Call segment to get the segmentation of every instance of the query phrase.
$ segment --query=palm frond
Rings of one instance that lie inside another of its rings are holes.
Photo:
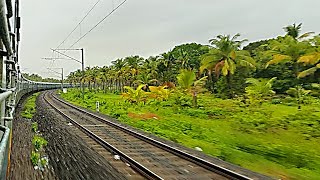
[[[310,75],[315,73],[318,69],[317,67],[313,67],[311,68],[310,68],[306,70],[299,73],[297,77],[299,78],[303,78]]]
[[[311,86],[316,89],[320,89],[320,84],[314,83],[312,83]]]
[[[315,53],[303,56],[300,57],[297,62],[302,63],[305,65],[311,64],[312,65],[313,65],[319,62],[320,60],[320,54],[319,52],[315,52]]]
[[[221,69],[224,67],[224,61],[221,61],[215,65],[215,72],[217,79],[219,77]]]
[[[247,78],[246,81],[247,84],[258,85],[260,81],[258,79],[252,78]]]
[[[228,62],[229,66],[229,70],[230,74],[234,74],[236,69],[236,66],[233,60],[229,60]]]
[[[160,82],[156,79],[152,79],[147,82],[150,83]]]
[[[292,57],[286,55],[276,54],[277,55],[273,55],[273,59],[269,61],[266,65],[266,69],[269,65],[276,64],[277,64],[284,61],[291,61],[292,59]]]
[[[290,88],[285,92],[288,94],[292,96],[297,97],[298,96],[297,93],[298,95],[298,90],[295,88]]]
[[[274,82],[277,78],[278,77],[274,77],[270,79],[266,84],[266,86],[271,88]]]
[[[137,85],[141,84],[145,84],[145,82],[141,80],[136,80],[132,82],[134,83],[132,84],[139,84]]]
[[[300,40],[304,38],[306,38],[315,33],[316,32],[308,32],[306,33],[305,33],[299,37],[297,38]]]
[[[194,82],[194,86],[202,86],[206,83],[208,76],[205,76],[203,77],[198,80]]]
[[[231,39],[231,41],[235,41],[237,38],[241,36],[240,33],[238,33],[234,35]]]
[[[229,66],[228,61],[224,61],[224,66],[222,68],[222,74],[225,76],[227,76],[229,72]]]
[[[185,70],[181,70],[180,74],[177,77],[178,82],[181,87],[187,89],[193,84],[193,82],[196,78],[196,76],[194,72],[193,71]]]

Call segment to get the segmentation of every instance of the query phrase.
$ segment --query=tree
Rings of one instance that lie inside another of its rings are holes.
[[[105,94],[106,92],[106,90],[107,82],[109,78],[109,71],[110,71],[109,67],[105,66],[101,68],[100,67],[99,75],[98,75],[102,82],[102,89]]]
[[[193,99],[193,107],[197,107],[197,95],[204,90],[203,86],[204,86],[207,79],[207,76],[203,77],[198,80],[196,80],[196,75],[193,71],[189,70],[181,70],[180,74],[177,77],[178,83],[180,87],[183,91],[185,93],[189,93],[192,95]]]
[[[302,25],[302,23],[301,23],[297,25],[294,23],[295,24],[284,27],[284,29],[288,36],[290,36],[295,39],[302,39],[309,36],[310,35],[314,33],[315,32],[309,32],[302,34],[304,35],[299,36],[301,31]]]
[[[288,65],[292,66],[293,70],[293,76],[297,77],[299,70],[299,61],[298,63],[299,58],[305,55],[310,51],[311,47],[310,43],[307,41],[298,41],[292,37],[287,35],[284,37],[280,37],[276,40],[271,41],[270,45],[271,49],[265,53],[266,56],[270,56],[271,60],[266,64],[266,68],[271,65],[275,64],[284,63],[288,63]]]
[[[95,74],[92,68],[88,67],[85,69],[85,71],[84,82],[88,83],[88,87],[91,92],[92,89],[92,83],[94,83],[95,79]]]
[[[247,66],[255,69],[255,64],[254,60],[250,55],[250,53],[244,50],[240,50],[241,44],[247,40],[242,40],[240,41],[236,40],[241,34],[237,34],[232,37],[230,35],[222,36],[224,35],[219,35],[215,38],[208,41],[214,46],[212,47],[207,54],[203,55],[200,70],[202,73],[206,69],[210,71],[214,71],[217,77],[221,74],[227,78],[227,84],[229,91],[229,97],[232,98],[233,94],[231,88],[231,77],[235,72],[237,66]]]
[[[141,68],[143,72],[144,73],[145,73],[149,74],[152,79],[156,79],[158,72],[157,65],[158,67],[159,61],[158,63],[159,57],[157,56],[154,57],[152,56],[150,57],[144,61],[141,67]]]
[[[188,69],[196,71],[200,68],[201,58],[200,60],[201,55],[208,53],[209,49],[209,47],[207,46],[195,43],[187,43],[189,44],[184,44],[174,47],[174,49],[170,52],[174,55],[172,56],[177,60],[177,64],[176,64],[179,68],[180,69]]]
[[[297,39],[300,33],[302,25],[302,23],[301,23],[297,25],[294,23],[295,24],[284,27],[284,29],[287,34],[288,35],[294,38],[295,39]]]
[[[151,74],[143,73],[141,74],[140,74],[136,77],[139,78],[135,81],[133,82],[140,85],[141,84],[145,85],[144,86],[143,89],[146,90],[147,90],[149,85],[155,83],[159,81],[155,79],[151,79]]]
[[[116,60],[111,62],[112,64],[111,68],[112,70],[112,75],[113,79],[111,81],[111,88],[119,92],[119,91],[123,91],[124,77],[125,77],[126,69],[126,62],[122,59],[118,59]]]
[[[167,52],[169,53],[164,53],[160,55],[159,60],[158,58],[159,63],[157,67],[158,71],[158,75],[157,79],[162,83],[170,82],[174,82],[175,80],[175,78],[178,73],[179,68],[176,65],[176,60],[171,52]]]

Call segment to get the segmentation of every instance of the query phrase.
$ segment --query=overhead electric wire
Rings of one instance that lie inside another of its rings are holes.
[[[98,0],[86,14],[81,20],[75,27],[68,35],[57,47],[56,49],[58,49],[71,35],[81,24],[91,12],[101,0]]]
[[[94,29],[106,19],[110,16],[125,3],[127,0],[125,0],[121,3],[108,14],[95,25],[88,31],[76,41],[74,41],[76,42],[72,44],[69,48],[71,48],[86,36]]]

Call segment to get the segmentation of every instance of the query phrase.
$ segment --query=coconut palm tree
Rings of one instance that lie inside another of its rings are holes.
[[[153,80],[151,74],[143,73],[142,73],[137,76],[137,80],[134,81],[134,84],[142,85],[140,84],[144,85],[143,90],[148,90],[149,85],[153,84],[158,82],[158,80],[154,79]]]
[[[188,53],[182,49],[179,49],[178,53],[179,52],[177,57],[175,57],[181,68],[182,69],[191,69],[190,64],[190,58]]]
[[[284,27],[284,29],[287,34],[288,35],[294,38],[295,39],[297,39],[301,31],[302,23],[301,23],[297,25],[294,23],[295,24]]]
[[[76,79],[77,81],[76,77],[76,73],[75,72],[72,72],[68,75],[67,79],[68,83],[69,81],[71,85],[75,85],[76,83]]]
[[[299,84],[299,80],[298,79],[306,76],[313,73],[317,70],[317,66],[315,66],[315,67],[302,72],[299,72],[301,68],[300,63],[305,63],[314,58],[310,58],[310,56],[305,56],[314,51],[309,41],[300,41],[291,36],[287,35],[285,37],[281,37],[276,40],[271,41],[270,45],[271,49],[272,50],[266,51],[265,55],[271,57],[271,60],[266,64],[266,68],[271,65],[275,64],[284,63],[289,66],[292,67],[293,71],[292,77],[295,77],[293,81],[295,85],[295,87],[289,89],[296,89],[296,91],[299,91],[300,85],[297,84]],[[298,107],[300,110],[300,105],[298,102]]]
[[[114,88],[115,86],[115,91],[123,91],[123,81],[125,76],[126,68],[126,61],[125,61],[122,59],[118,59],[115,61],[110,62],[113,64],[112,67],[114,75],[113,82],[112,81]]]
[[[105,94],[106,92],[107,83],[108,79],[108,75],[110,70],[109,67],[105,66],[101,68],[100,67],[99,78],[100,80],[101,78],[102,85],[102,89]]]
[[[229,35],[219,35],[215,38],[210,40],[209,41],[213,47],[209,51],[208,53],[203,56],[200,69],[200,73],[207,69],[210,73],[214,70],[217,77],[221,74],[227,78],[227,84],[229,91],[229,95],[231,99],[233,95],[231,89],[231,76],[235,73],[237,66],[247,66],[255,69],[255,64],[254,60],[250,55],[250,53],[244,50],[240,50],[241,44],[248,40],[236,40],[241,34],[237,34],[232,37]]]
[[[290,25],[283,28],[287,34],[289,36],[293,37],[295,39],[302,39],[307,37],[314,33],[315,32],[310,32],[304,33],[304,34],[300,36],[301,29],[302,27],[302,23],[301,23],[297,25],[295,23],[292,25]]]
[[[296,77],[298,76],[299,68],[299,64],[298,60],[310,52],[312,48],[310,43],[307,41],[298,41],[291,36],[287,35],[285,37],[281,37],[276,40],[271,40],[270,45],[271,50],[265,52],[265,56],[271,57],[271,60],[267,62],[266,67],[267,69],[270,65],[282,63],[287,63],[293,67],[294,72],[293,76]]]
[[[168,53],[164,53],[160,55],[158,60],[159,62],[158,66],[157,67],[158,71],[158,75],[157,79],[160,80],[161,83],[166,83],[175,81],[175,77],[179,69],[178,68],[176,65],[176,60],[173,55],[169,52]]]
[[[158,73],[158,71],[157,67],[159,63],[158,60],[159,60],[159,56],[152,57],[152,56],[150,57],[144,61],[141,67],[142,71],[145,73],[150,74],[151,77],[155,79]]]
[[[85,81],[88,85],[89,90],[91,91],[92,89],[92,83],[95,83],[96,81],[96,76],[94,68],[86,67],[85,72],[84,83]]]

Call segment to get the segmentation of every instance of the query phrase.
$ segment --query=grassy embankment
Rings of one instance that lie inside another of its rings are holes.
[[[36,111],[36,99],[39,94],[40,93],[35,93],[33,94],[27,98],[27,99],[22,111],[21,112],[21,116],[25,118],[32,119],[32,118]]]
[[[266,103],[261,106],[248,106],[236,100],[223,100],[210,95],[200,97],[199,102],[200,108],[198,109],[176,106],[171,100],[163,102],[150,102],[145,105],[141,104],[135,105],[125,102],[120,95],[97,93],[86,93],[84,102],[82,101],[80,92],[77,90],[69,90],[68,94],[62,94],[63,98],[77,105],[95,110],[95,102],[100,101],[100,111],[103,113],[119,119],[119,121],[178,143],[191,148],[199,147],[203,149],[203,152],[209,155],[215,156],[224,160],[241,166],[273,177],[287,179],[318,179],[320,176],[320,116],[319,103],[304,105],[300,111],[293,103],[276,104]]]
[[[37,169],[44,170],[44,168],[46,168],[48,164],[48,160],[43,149],[47,144],[47,141],[39,134],[37,121],[31,124],[31,128],[34,134],[32,141],[32,145],[33,145],[30,157],[30,159],[32,163],[36,170]],[[27,98],[22,111],[21,112],[21,116],[25,118],[32,119],[34,115],[36,112],[36,100],[40,92],[33,94]]]

